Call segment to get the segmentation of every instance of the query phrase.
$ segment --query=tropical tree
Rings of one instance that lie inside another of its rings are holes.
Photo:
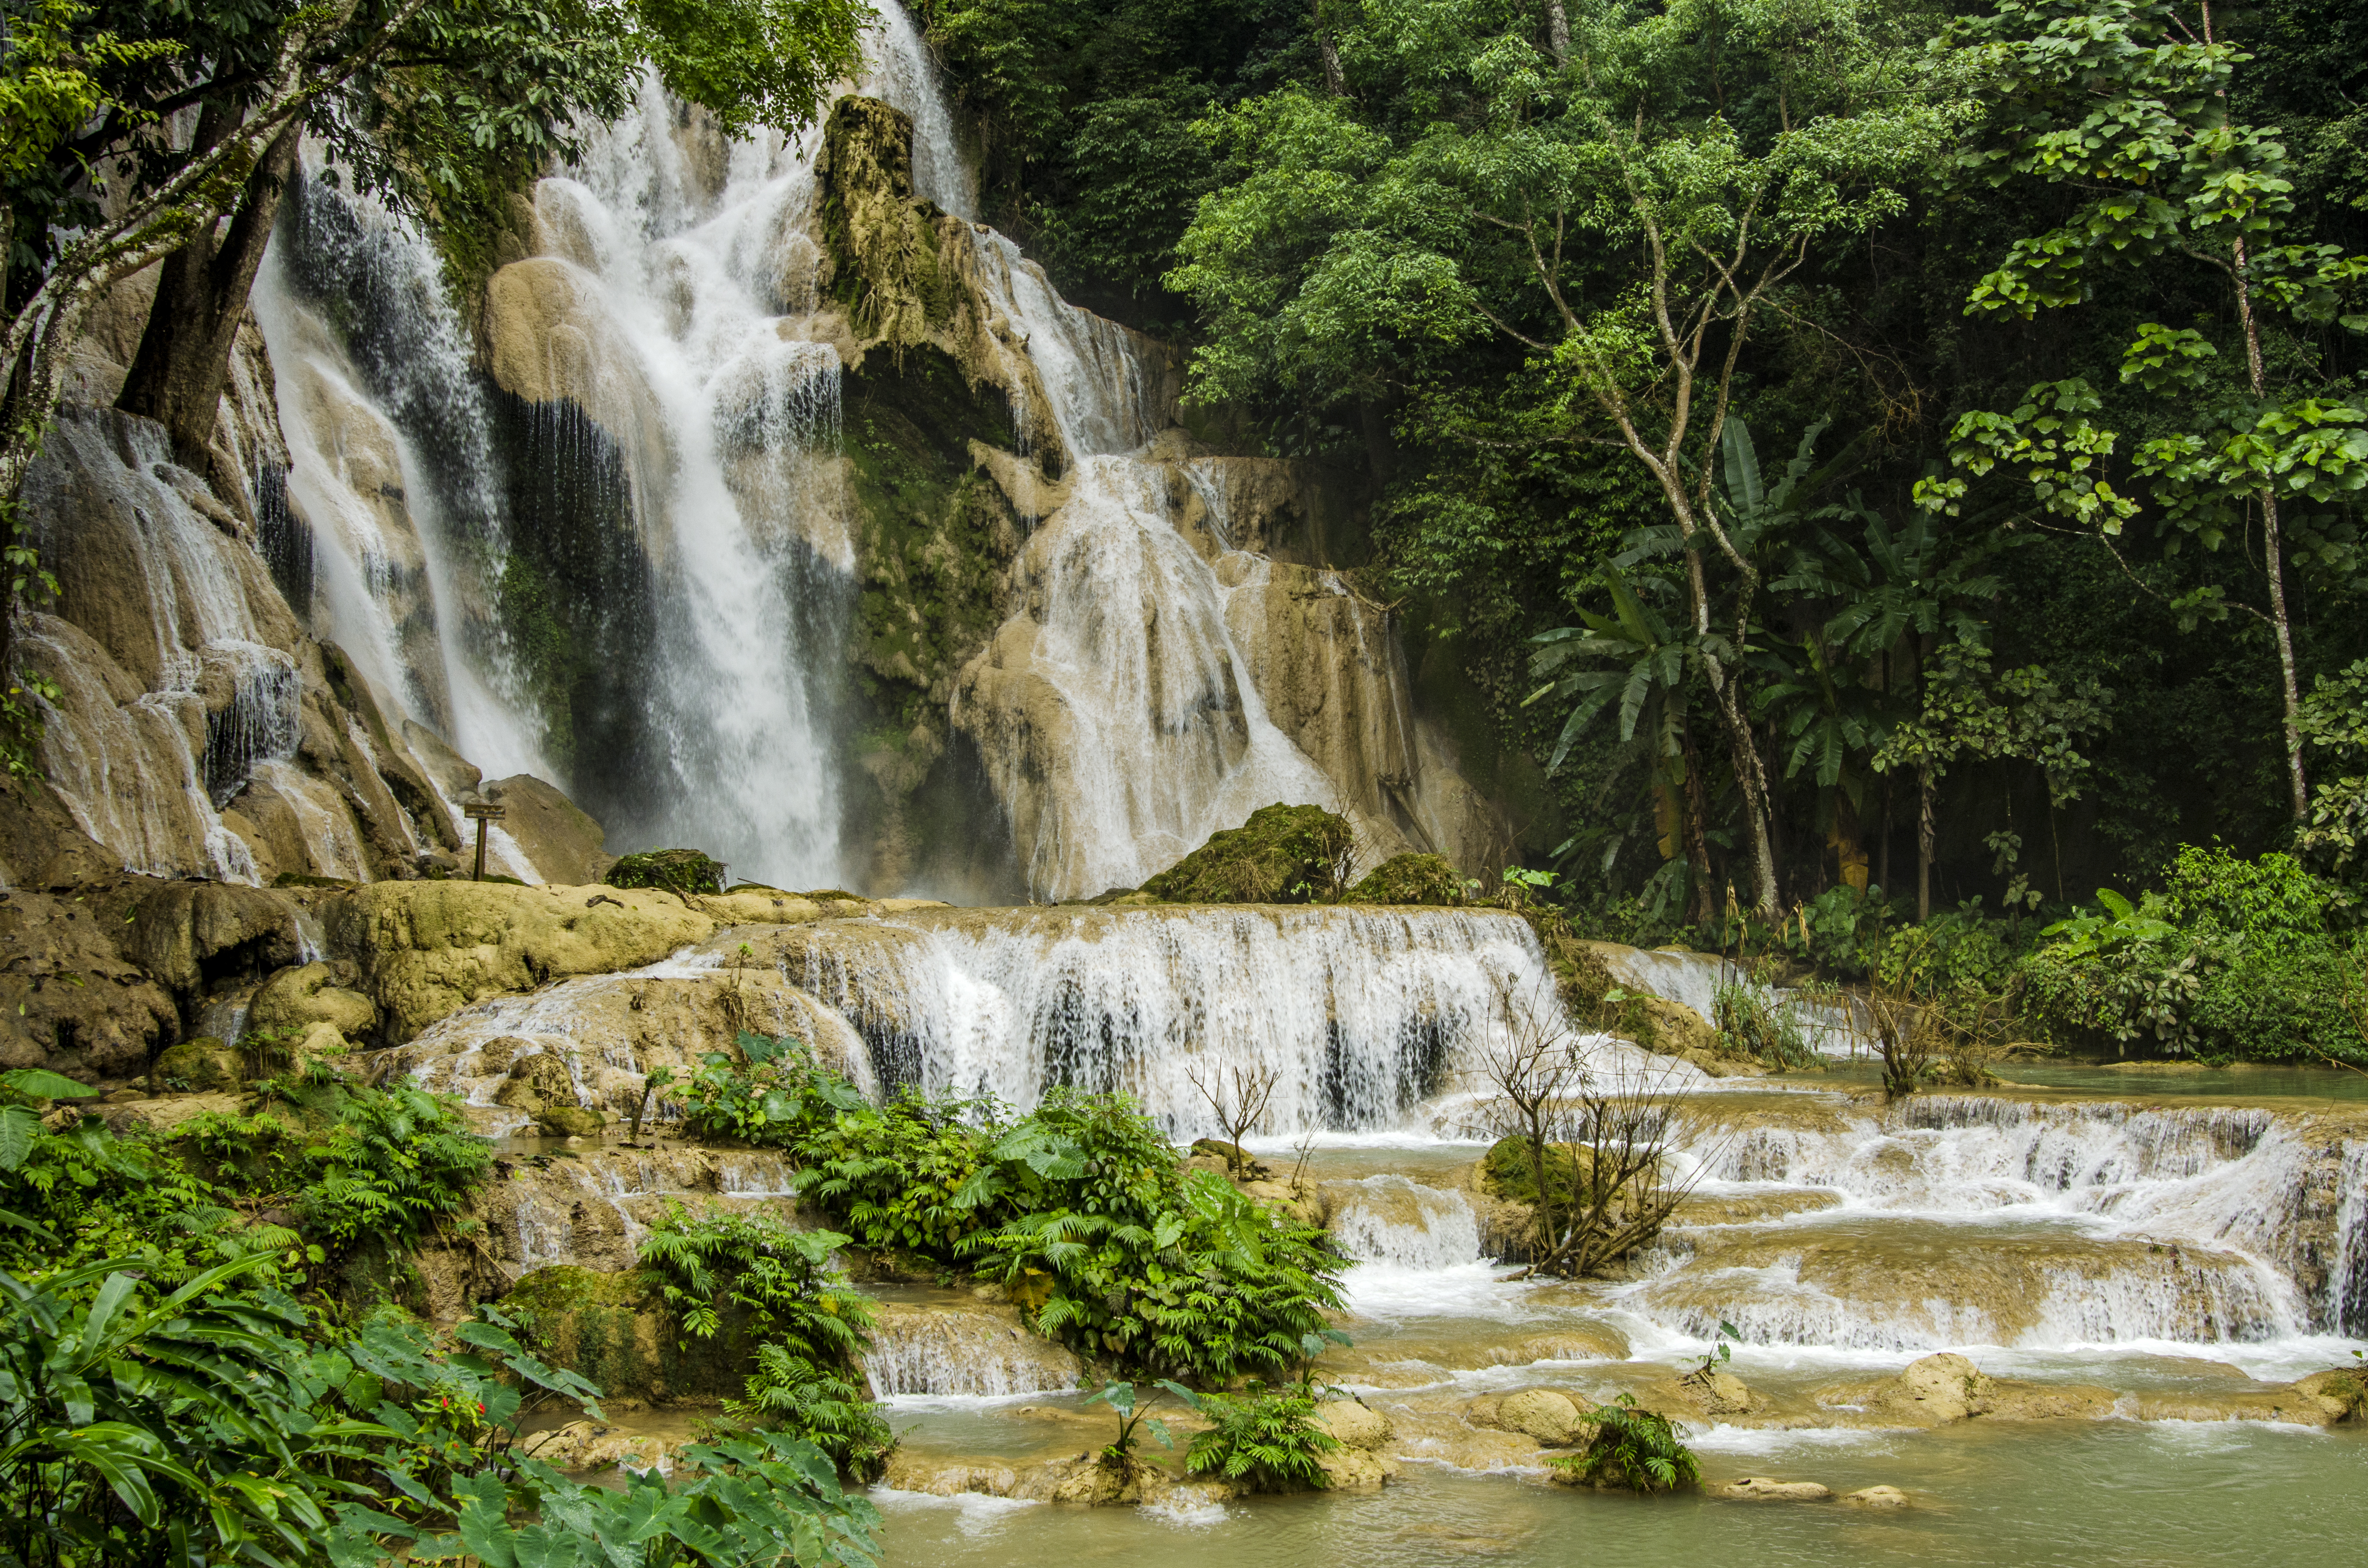
[[[1241,395],[1266,382],[1349,390],[1359,377],[1385,385],[1444,345],[1493,335],[1525,353],[1524,392],[1576,438],[1610,441],[1649,473],[1678,539],[1693,656],[1734,754],[1758,907],[1772,916],[1778,901],[1764,772],[1738,671],[1763,571],[1715,508],[1713,477],[1745,343],[1813,256],[1905,210],[1909,185],[1946,144],[1960,112],[1941,97],[1887,7],[1857,0],[1822,0],[1778,8],[1723,0],[1647,6],[1608,0],[1570,17],[1566,53],[1532,42],[1533,16],[1465,0],[1409,0],[1340,51],[1352,78],[1369,60],[1455,112],[1394,135],[1357,122],[1350,97],[1280,95],[1212,121],[1215,145],[1258,172],[1203,200],[1170,284],[1196,296],[1213,332],[1194,363],[1198,396]]]
[[[1815,636],[1818,684],[1813,691],[1796,681],[1770,691],[1770,702],[1794,708],[1793,768],[1814,754],[1819,763],[1820,783],[1837,783],[1851,745],[1874,751],[1885,742],[1896,716],[1879,714],[1868,692],[1902,697],[1911,718],[1924,710],[1926,663],[1943,642],[1975,655],[1987,649],[1987,625],[1973,607],[1997,598],[2002,581],[1985,568],[2012,540],[1993,529],[1966,541],[1951,539],[1937,513],[1919,506],[1896,531],[1855,495],[1837,514],[1861,526],[1856,540],[1830,527],[1819,527],[1800,542],[1776,588],[1806,594],[1835,607]],[[1931,869],[1937,846],[1937,752],[1917,749],[1918,919],[1930,914]],[[1846,701],[1828,671],[1847,660],[1860,695]],[[1815,719],[1803,712],[1804,699],[1815,696]]]
[[[1571,707],[1548,763],[1549,774],[1561,767],[1576,743],[1598,718],[1617,707],[1619,741],[1630,744],[1643,730],[1664,862],[1685,858],[1694,918],[1708,918],[1713,878],[1705,835],[1708,813],[1703,765],[1686,716],[1690,698],[1699,679],[1699,663],[1689,637],[1645,603],[1616,564],[1600,573],[1613,608],[1608,616],[1580,608],[1580,626],[1553,629],[1536,635],[1532,674],[1550,678],[1525,699],[1531,705],[1550,697]]]
[[[2347,576],[2358,564],[2348,538],[2293,515],[2295,503],[2322,504],[2368,484],[2368,415],[2343,399],[2310,353],[2272,353],[2275,319],[2368,330],[2368,316],[2342,313],[2343,299],[2368,272],[2368,258],[2315,240],[2297,222],[2289,153],[2273,129],[2237,122],[2228,108],[2238,68],[2251,60],[2209,6],[2133,0],[2000,0],[1993,13],[1961,21],[1953,41],[1969,50],[1998,96],[1988,134],[1969,164],[1997,185],[2021,176],[2073,187],[2083,199],[2061,224],[2021,239],[1971,293],[1966,312],[2032,315],[2085,301],[2112,270],[2182,260],[2203,268],[2226,298],[2242,370],[2232,379],[2218,369],[2223,346],[2201,329],[2145,323],[2124,353],[2119,379],[2148,395],[2150,423],[2171,429],[2141,442],[2133,458],[2171,551],[2189,539],[2209,552],[2259,537],[2261,605],[2229,599],[2216,583],[2165,597],[2185,624],[2242,612],[2266,630],[2279,665],[2287,794],[2297,824],[2308,814],[2301,694],[2287,579],[2296,548],[2321,568]],[[2115,492],[2103,470],[2120,437],[2089,419],[2101,403],[2084,379],[2036,385],[2011,414],[1969,413],[1956,425],[1952,460],[1978,477],[2002,464],[2029,479],[2040,508],[2112,540],[2142,509],[2134,495]],[[1927,494],[1951,495],[1954,481],[1936,483]]]

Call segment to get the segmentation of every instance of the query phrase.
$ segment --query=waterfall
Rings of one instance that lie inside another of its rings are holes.
[[[918,1310],[891,1306],[876,1324],[861,1363],[876,1397],[1000,1397],[1069,1391],[1076,1386],[1084,1369],[1073,1354],[1013,1321],[985,1311]]]
[[[313,537],[313,603],[295,606],[324,639],[337,642],[378,691],[495,777],[523,772],[550,777],[540,725],[494,608],[511,532],[487,415],[461,327],[443,290],[441,259],[411,222],[338,190],[317,149],[311,146],[251,298],[273,366],[279,421],[290,452],[286,497]]]
[[[1479,1262],[1482,1256],[1476,1217],[1462,1194],[1421,1186],[1404,1176],[1385,1174],[1332,1185],[1328,1193],[1332,1200],[1331,1233],[1343,1252],[1356,1262],[1418,1270],[1455,1269]]]
[[[1191,1077],[1272,1067],[1281,1076],[1258,1134],[1279,1138],[1311,1130],[1376,1131],[1413,1127],[1423,1102],[1452,1088],[1499,1017],[1505,998],[1553,994],[1538,944],[1523,921],[1499,914],[1452,911],[1205,908],[999,912],[988,918],[905,916],[874,926],[785,931],[781,938],[782,971],[791,982],[842,1014],[866,1041],[880,1083],[1032,1108],[1053,1087],[1128,1094],[1178,1140],[1221,1131]],[[1607,1041],[1603,1050],[1622,1060],[1642,1054]]]
[[[1033,676],[1042,695],[1030,704],[1026,739],[984,746],[999,792],[1023,829],[1020,848],[1031,888],[1050,897],[1078,896],[1136,884],[1269,802],[1338,804],[1331,781],[1269,720],[1224,619],[1224,593],[1215,574],[1168,520],[1164,469],[1123,457],[1092,456],[1078,466],[1068,502],[1028,546],[1019,568],[1028,579]]]
[[[1837,1204],[1763,1231],[1753,1222],[1695,1233],[1670,1261],[1679,1271],[1641,1290],[1637,1299],[1649,1316],[1693,1334],[1726,1316],[1754,1335],[1786,1342],[1909,1349],[1982,1342],[2033,1346],[2151,1339],[2246,1342],[2319,1330],[2351,1331],[2362,1225],[2359,1145],[2326,1142],[2269,1110],[2221,1107],[2157,1108],[2122,1102],[2037,1103],[1979,1096],[1918,1096],[1881,1117],[1851,1116],[1836,1129],[1749,1125],[1729,1131],[1708,1107],[1696,1110],[1685,1147],[1704,1171],[1703,1195],[1720,1199],[1765,1183],[1821,1189]],[[1910,1248],[1872,1275],[1864,1263],[1934,1220],[1952,1226],[1951,1307],[1939,1292],[1903,1285],[1930,1265]],[[1817,1260],[1828,1271],[1808,1280],[1803,1271]]]
[[[623,454],[638,551],[646,562],[647,647],[612,650],[650,687],[634,756],[577,758],[576,791],[625,843],[696,843],[751,877],[803,885],[832,882],[838,872],[839,810],[829,710],[854,551],[837,462],[839,357],[831,346],[803,339],[784,312],[812,310],[815,249],[805,227],[814,195],[814,131],[791,142],[771,132],[723,148],[683,125],[652,75],[632,115],[594,133],[574,174],[543,180],[534,197],[538,222],[560,254],[510,286],[532,297],[495,296],[495,309],[567,310],[568,328],[530,332],[500,352],[540,351],[544,364],[500,370],[506,385],[575,404]]]

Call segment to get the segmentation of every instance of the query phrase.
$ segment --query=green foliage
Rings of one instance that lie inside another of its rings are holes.
[[[1699,1464],[1668,1416],[1638,1408],[1633,1395],[1622,1392],[1613,1403],[1586,1411],[1584,1419],[1596,1428],[1593,1436],[1577,1455],[1549,1460],[1554,1469],[1571,1483],[1650,1494],[1669,1492],[1700,1483]]]
[[[1324,1230],[1279,1217],[1212,1172],[1186,1173],[1175,1149],[1130,1100],[1056,1087],[1033,1112],[1016,1119],[991,1102],[928,1099],[910,1093],[875,1108],[799,1044],[743,1035],[744,1070],[718,1053],[710,1057],[684,1096],[690,1125],[786,1149],[798,1167],[797,1189],[823,1205],[860,1245],[914,1253],[951,1271],[970,1268],[1004,1279],[1045,1331],[1119,1365],[1222,1382],[1245,1374],[1284,1375],[1314,1358],[1333,1335],[1322,1313],[1338,1305],[1339,1258]]]
[[[1796,1071],[1819,1067],[1822,1060],[1803,1031],[1793,1009],[1777,1000],[1767,987],[1744,980],[1723,981],[1714,988],[1713,1022],[1725,1046],[1782,1070]]]
[[[1280,802],[1255,811],[1241,828],[1220,831],[1172,867],[1146,880],[1140,890],[1169,902],[1207,903],[1337,902],[1351,882],[1355,852],[1355,831],[1347,820],[1315,805],[1290,806]]]
[[[2362,1045],[2345,1008],[2346,960],[2334,926],[2351,916],[2351,895],[2313,877],[2292,857],[2274,853],[2248,861],[2221,847],[2182,846],[2160,892],[2149,892],[2135,904],[2110,890],[2099,890],[2097,905],[2045,928],[2042,944],[2016,968],[2023,1009],[2031,1022],[2063,1043],[2144,1048],[2213,1060],[2363,1059]]]
[[[2308,818],[2296,834],[2295,852],[2310,865],[2337,879],[2357,880],[2363,869],[2360,851],[2368,842],[2368,660],[2361,660],[2333,676],[2320,675],[2298,710],[2298,730],[2311,754],[2313,771],[2318,775]]]
[[[817,1446],[846,1470],[866,1479],[878,1475],[894,1441],[884,1422],[864,1397],[859,1361],[875,1314],[871,1303],[828,1267],[829,1256],[849,1239],[838,1233],[797,1231],[764,1216],[711,1210],[693,1216],[676,1205],[644,1239],[639,1254],[644,1271],[673,1311],[684,1334],[701,1340],[716,1336],[726,1307],[742,1314],[757,1349],[742,1401],[730,1407],[734,1415],[779,1427]]]
[[[373,1251],[398,1256],[461,1207],[490,1173],[494,1154],[488,1142],[471,1131],[456,1102],[438,1098],[407,1083],[372,1089],[328,1073],[319,1080],[279,1085],[279,1103],[246,1116],[208,1112],[176,1128],[172,1143],[192,1165],[219,1186],[238,1189],[259,1208],[284,1208],[292,1212],[303,1235],[330,1256]]]
[[[1457,905],[1466,902],[1466,889],[1453,866],[1441,856],[1406,853],[1387,859],[1342,894],[1341,903],[1405,905]]]
[[[1150,1415],[1151,1408],[1163,1393],[1172,1393],[1190,1403],[1199,1397],[1173,1381],[1161,1381],[1145,1399],[1132,1381],[1112,1380],[1080,1402],[1085,1408],[1099,1403],[1108,1406],[1117,1417],[1118,1426],[1112,1442],[1102,1449],[1097,1457],[1101,1464],[1125,1477],[1138,1466],[1139,1430],[1146,1427],[1166,1448],[1172,1449],[1175,1442],[1163,1419]]]
[[[760,123],[789,132],[810,123],[837,81],[856,76],[862,63],[861,30],[877,19],[874,8],[858,0],[635,0],[630,8],[652,62],[671,92],[687,101],[710,107],[721,134],[736,139]]]
[[[1280,1492],[1326,1488],[1330,1483],[1320,1457],[1339,1450],[1340,1443],[1313,1420],[1318,1403],[1314,1388],[1305,1382],[1271,1390],[1255,1382],[1242,1395],[1209,1394],[1193,1396],[1194,1407],[1212,1423],[1209,1428],[1194,1436],[1187,1452],[1187,1470],[1192,1473],[1215,1473],[1261,1491]]]

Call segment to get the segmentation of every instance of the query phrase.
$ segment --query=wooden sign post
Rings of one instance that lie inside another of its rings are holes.
[[[465,816],[475,821],[477,826],[473,881],[482,881],[484,877],[487,822],[501,820],[506,815],[504,808],[480,796],[471,793],[462,797],[462,807]]]

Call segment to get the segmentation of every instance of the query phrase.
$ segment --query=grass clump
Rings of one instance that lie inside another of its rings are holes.
[[[639,852],[622,857],[602,879],[607,885],[621,889],[652,889],[684,895],[723,893],[725,866],[699,850],[676,848]]]

